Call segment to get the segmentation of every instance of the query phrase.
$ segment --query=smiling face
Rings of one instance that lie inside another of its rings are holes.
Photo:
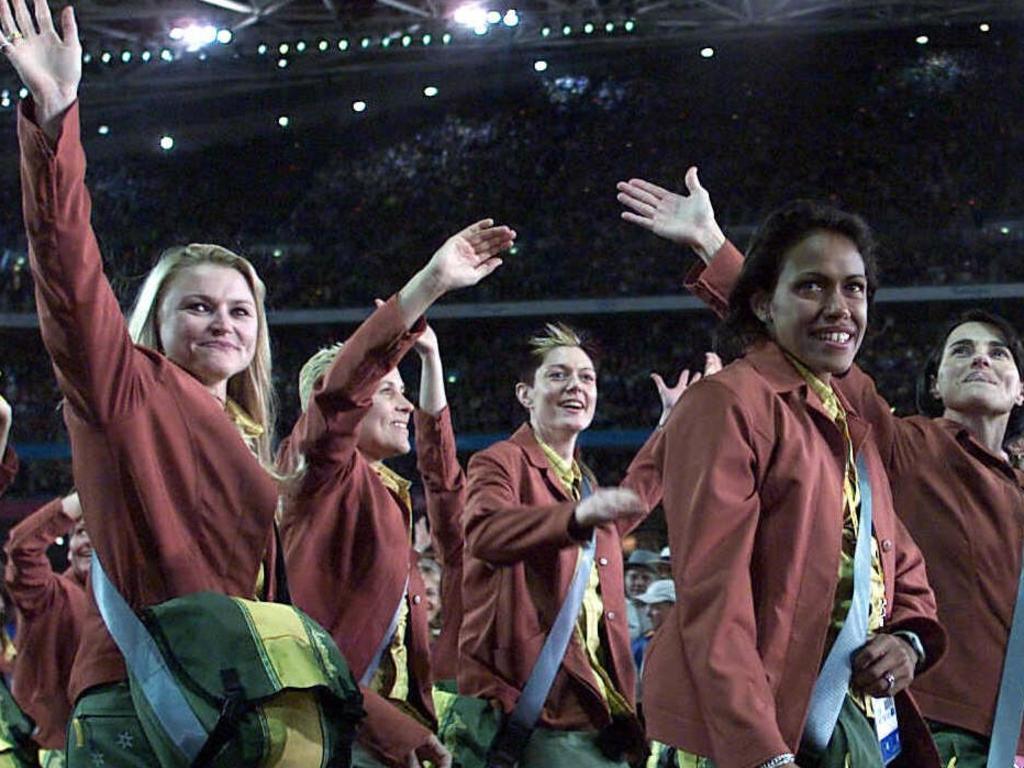
[[[372,398],[372,405],[360,424],[357,439],[357,448],[371,461],[377,461],[408,453],[411,449],[409,434],[409,424],[414,408],[404,394],[404,384],[399,371],[395,368],[382,378]]]
[[[1008,416],[1013,407],[1024,403],[1020,373],[1005,339],[997,328],[985,323],[971,321],[958,326],[947,336],[934,387],[933,394],[941,400],[945,409],[964,414],[991,416]]]
[[[535,371],[532,384],[521,382],[516,385],[517,398],[530,413],[531,425],[539,435],[576,435],[588,428],[593,419],[597,398],[597,375],[595,366],[590,357],[582,348],[574,346],[560,346],[553,348],[546,353],[541,364]]]
[[[78,506],[77,515],[78,519],[72,528],[69,539],[68,556],[72,570],[77,578],[84,583],[89,571],[93,552],[90,539],[85,527],[85,523],[81,516],[80,502],[77,494],[71,494],[66,503]]]
[[[868,293],[864,262],[853,240],[834,232],[816,229],[787,251],[774,291],[770,295],[761,291],[752,298],[752,308],[777,343],[823,380],[849,369],[861,344],[867,323]]]
[[[223,400],[226,396],[227,380],[246,369],[253,360],[258,332],[258,323],[255,299],[244,276],[235,268],[212,264],[201,264],[185,268],[172,278],[160,304],[158,328],[161,348],[170,359],[188,371]]]

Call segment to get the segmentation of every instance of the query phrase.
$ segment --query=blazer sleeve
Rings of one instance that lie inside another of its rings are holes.
[[[641,524],[647,517],[662,501],[663,495],[662,472],[664,433],[663,429],[656,429],[645,442],[632,461],[620,486],[634,491],[642,500],[646,510],[645,514],[616,520],[615,524],[622,538]]]
[[[681,639],[688,666],[700,684],[694,692],[707,727],[716,761],[723,765],[750,765],[790,751],[778,728],[774,697],[757,648],[757,630],[750,565],[761,513],[758,474],[771,442],[757,434],[736,393],[712,377],[687,390],[666,426],[664,458],[665,478],[665,508],[671,551],[687,555],[672,560],[677,596],[674,627]]]
[[[730,295],[742,268],[744,256],[728,239],[716,253],[709,265],[705,265],[701,262],[691,269],[684,281],[684,287],[702,301],[720,317],[724,317],[728,309]]]
[[[74,411],[86,421],[105,424],[132,410],[143,392],[133,363],[136,355],[119,304],[103,272],[99,248],[90,223],[91,201],[84,180],[86,161],[80,140],[79,109],[77,101],[65,114],[56,143],[52,144],[34,121],[34,104],[28,99],[19,105],[18,132],[21,150],[22,202],[42,337],[54,365],[61,390]]]
[[[411,331],[405,328],[395,295],[386,303],[375,310],[343,345],[331,366],[314,388],[306,410],[297,421],[288,440],[288,449],[281,453],[281,469],[287,471],[297,461],[296,452],[303,454],[310,461],[309,482],[316,482],[324,468],[330,469],[324,476],[334,480],[337,469],[351,467],[355,452],[359,426],[372,404],[372,397],[381,379],[401,361],[423,329],[425,323],[421,318]]]
[[[389,768],[406,768],[407,764],[406,759],[409,754],[425,744],[434,733],[411,717],[403,713],[393,704],[379,694],[364,686],[360,686],[363,697],[363,706],[367,714],[359,733],[358,742]]]
[[[417,409],[414,415],[416,438],[417,468],[424,485],[427,512],[434,546],[441,563],[445,568],[461,566],[463,547],[462,521],[466,498],[466,478],[457,457],[456,442],[451,419],[450,409],[446,408],[434,416]]]
[[[7,563],[5,571],[5,583],[12,600],[24,616],[29,617],[44,614],[60,590],[59,577],[53,570],[46,553],[57,537],[67,533],[71,525],[69,518],[63,513],[61,499],[57,498],[35,511],[11,530],[6,545]]]
[[[469,462],[467,508],[465,526],[466,547],[471,555],[492,564],[499,565],[520,562],[542,548],[556,549],[581,543],[570,536],[569,528],[576,502],[570,501],[544,505],[523,505],[520,496],[524,459],[509,452],[494,452],[489,450],[473,456]]]

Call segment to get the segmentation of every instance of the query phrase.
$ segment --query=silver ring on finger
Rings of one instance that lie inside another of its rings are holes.
[[[886,691],[889,692],[894,688],[896,681],[896,677],[891,671],[884,674],[884,678],[886,682]]]
[[[24,35],[19,31],[16,30],[9,35],[8,36],[8,41],[12,46],[23,39]]]

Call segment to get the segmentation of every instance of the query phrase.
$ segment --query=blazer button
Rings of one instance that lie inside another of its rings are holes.
[[[614,620],[616,617],[616,613],[613,611],[608,611],[606,615],[607,619],[610,620]]]
[[[605,557],[600,557],[598,561],[599,565],[602,566],[606,566],[608,563],[608,559]]]
[[[882,542],[882,547],[883,551],[888,552],[893,549],[893,544],[892,540],[888,539],[884,539]]]
[[[420,604],[422,597],[418,594],[413,596],[413,603],[416,605]]]

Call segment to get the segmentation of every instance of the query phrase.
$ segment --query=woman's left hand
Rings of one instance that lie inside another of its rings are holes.
[[[913,681],[918,660],[917,653],[908,641],[898,636],[886,634],[879,634],[871,638],[853,657],[851,686],[858,692],[876,697],[892,696],[906,689]]]

